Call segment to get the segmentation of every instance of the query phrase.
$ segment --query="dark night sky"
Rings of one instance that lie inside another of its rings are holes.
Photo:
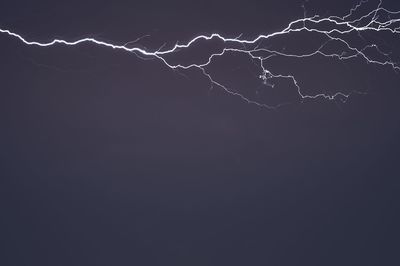
[[[246,104],[216,88],[210,91],[208,82],[194,72],[186,79],[154,60],[144,61],[125,53],[88,45],[73,47],[58,46],[49,48],[28,47],[4,35],[0,35],[0,208],[0,265],[252,265],[319,265],[399,265],[400,183],[399,177],[400,135],[399,77],[387,68],[352,68],[349,76],[360,77],[369,94],[353,96],[345,105],[326,101],[307,102],[272,111]],[[45,41],[57,37],[71,39],[87,36],[124,43],[146,34],[152,35],[141,43],[155,49],[165,42],[172,46],[177,40],[187,41],[196,34],[214,32],[251,37],[281,29],[290,21],[302,17],[301,1],[287,0],[239,1],[158,2],[72,1],[5,1],[0,2],[0,28],[9,28],[30,39]],[[309,12],[325,15],[344,14],[354,3],[350,1],[310,1],[306,4]],[[400,10],[398,1],[385,1],[385,6]],[[333,83],[343,78],[339,75],[334,75]],[[398,45],[392,53],[400,55]]]

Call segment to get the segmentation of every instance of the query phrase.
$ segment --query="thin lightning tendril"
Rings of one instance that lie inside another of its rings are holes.
[[[27,45],[45,47],[57,45],[75,46],[84,43],[90,43],[108,48],[134,53],[141,58],[153,58],[158,59],[170,69],[177,70],[199,69],[210,82],[211,86],[219,87],[229,94],[235,96],[248,103],[271,109],[279,108],[282,104],[272,106],[252,99],[218,82],[206,69],[217,57],[221,57],[228,53],[234,53],[246,55],[259,65],[260,71],[259,77],[265,85],[274,86],[273,79],[287,79],[295,86],[300,100],[321,98],[328,100],[338,100],[345,102],[353,93],[363,93],[358,91],[353,91],[349,93],[337,92],[333,94],[321,93],[310,95],[303,93],[298,80],[292,75],[276,73],[266,68],[264,62],[273,57],[300,58],[309,58],[317,56],[336,59],[342,61],[358,58],[369,64],[391,67],[395,72],[400,71],[400,66],[390,58],[390,53],[385,52],[375,43],[364,43],[364,48],[360,48],[345,38],[355,33],[363,40],[367,42],[361,34],[368,33],[385,32],[392,35],[400,34],[400,11],[392,11],[382,7],[382,0],[380,0],[378,6],[364,15],[356,16],[362,6],[369,1],[362,0],[353,7],[347,15],[341,17],[337,16],[321,17],[317,15],[307,18],[304,6],[304,17],[290,22],[287,27],[279,31],[264,35],[260,35],[253,39],[245,39],[240,36],[233,38],[228,38],[216,33],[208,35],[198,35],[186,43],[177,43],[171,48],[165,50],[165,45],[154,51],[133,46],[144,37],[141,37],[134,41],[120,45],[91,38],[84,38],[74,41],[69,41],[61,39],[55,39],[50,42],[29,41],[22,36],[7,29],[0,29],[0,33],[15,37]],[[289,53],[271,49],[265,47],[264,42],[281,36],[293,34],[297,32],[304,33],[316,33],[328,39],[311,53]],[[225,44],[221,52],[211,53],[206,61],[189,64],[173,64],[166,57],[190,47],[201,40],[205,41],[220,40]],[[323,51],[329,42],[344,45],[346,51],[338,53]],[[383,58],[375,59],[368,55],[367,50],[373,49]],[[322,24],[329,29],[319,29]],[[259,53],[266,53],[268,56],[260,56]]]

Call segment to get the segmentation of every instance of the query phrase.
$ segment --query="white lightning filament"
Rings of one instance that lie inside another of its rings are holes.
[[[74,46],[84,43],[90,43],[108,48],[134,53],[138,55],[158,59],[169,68],[185,70],[195,68],[200,70],[212,85],[219,87],[229,94],[238,97],[244,101],[262,107],[275,109],[281,105],[271,106],[249,98],[231,89],[215,80],[211,74],[207,72],[206,67],[213,63],[214,58],[224,56],[227,52],[245,54],[254,61],[259,63],[260,69],[260,79],[266,84],[273,86],[271,79],[289,79],[297,89],[299,99],[313,99],[322,98],[328,100],[340,99],[344,101],[357,91],[349,93],[339,92],[332,94],[323,93],[311,95],[304,94],[294,75],[285,75],[273,72],[264,66],[264,62],[273,56],[283,57],[300,58],[319,56],[334,58],[338,60],[347,60],[359,57],[367,63],[390,67],[397,72],[400,68],[377,44],[366,44],[362,49],[358,48],[349,41],[345,37],[356,32],[360,36],[365,32],[386,32],[393,35],[400,34],[400,11],[392,11],[382,7],[382,0],[379,3],[377,7],[363,15],[355,16],[362,5],[367,4],[367,0],[363,0],[355,6],[343,17],[336,16],[322,17],[318,16],[306,17],[292,21],[282,30],[265,35],[260,35],[253,39],[245,39],[240,36],[235,38],[228,38],[216,33],[207,35],[198,35],[183,45],[178,43],[169,49],[160,49],[153,51],[136,47],[128,47],[132,42],[120,45],[91,38],[84,38],[73,41],[69,41],[61,39],[55,39],[49,42],[30,41],[18,34],[10,30],[0,28],[0,32],[16,38],[27,45],[43,47],[58,45]],[[264,48],[261,45],[270,39],[284,35],[288,35],[297,32],[312,32],[326,36],[328,41],[324,42],[320,47],[311,53],[297,54],[286,53],[281,51]],[[166,56],[191,47],[200,40],[210,41],[217,39],[225,43],[225,47],[220,53],[211,53],[206,61],[186,65],[169,63]],[[328,53],[323,50],[328,42],[335,42],[343,44],[347,49],[346,53]],[[373,49],[381,55],[383,59],[373,59],[366,53],[366,49]],[[330,25],[330,29],[317,29],[322,23]],[[261,52],[269,54],[267,56],[258,56]]]

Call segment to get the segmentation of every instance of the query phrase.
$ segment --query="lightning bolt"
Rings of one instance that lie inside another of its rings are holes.
[[[216,58],[225,56],[229,54],[240,54],[249,58],[259,69],[258,77],[263,85],[274,87],[277,80],[288,80],[293,84],[297,92],[299,101],[322,98],[329,101],[338,100],[345,103],[352,94],[364,92],[352,91],[348,93],[338,91],[331,94],[325,93],[305,94],[300,86],[301,82],[294,75],[276,72],[266,66],[271,58],[284,58],[301,59],[317,57],[329,58],[339,61],[345,61],[353,59],[361,59],[364,63],[377,65],[381,67],[390,67],[393,71],[398,72],[400,67],[391,57],[391,53],[385,51],[377,44],[366,39],[365,34],[387,33],[396,37],[400,32],[400,11],[394,11],[384,8],[380,0],[376,7],[361,10],[363,6],[368,4],[367,0],[362,0],[356,5],[345,16],[328,16],[322,17],[318,15],[307,17],[304,5],[304,17],[292,21],[283,29],[272,33],[259,35],[253,39],[246,39],[241,36],[231,38],[216,33],[205,35],[199,35],[184,43],[177,43],[169,49],[163,46],[156,50],[151,50],[135,46],[141,38],[121,45],[92,38],[84,38],[73,41],[58,39],[46,42],[31,41],[10,30],[0,28],[0,33],[9,35],[30,46],[49,47],[57,45],[75,46],[83,43],[87,43],[134,54],[141,58],[152,58],[157,59],[170,69],[183,71],[191,69],[198,69],[209,80],[211,87],[215,86],[220,88],[229,95],[238,97],[244,102],[271,109],[275,109],[285,104],[269,105],[246,96],[227,86],[218,81],[207,69],[214,63]],[[317,48],[310,52],[296,53],[287,52],[283,49],[279,50],[269,48],[268,42],[297,33],[308,34],[317,34],[324,39]],[[200,41],[210,42],[217,40],[223,42],[223,48],[218,52],[210,52],[206,60],[190,64],[172,63],[171,56],[179,52],[190,48]],[[329,44],[340,45],[345,48],[335,52],[329,52],[327,48]],[[381,56],[378,58],[370,55],[369,51],[373,51]],[[362,46],[358,43],[362,40]],[[356,35],[357,39],[352,37]]]

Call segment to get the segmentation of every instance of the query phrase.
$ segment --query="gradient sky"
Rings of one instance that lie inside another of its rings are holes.
[[[399,206],[400,106],[399,75],[387,68],[361,65],[357,68],[349,65],[340,71],[334,66],[323,67],[317,63],[278,65],[283,68],[290,67],[304,76],[309,85],[332,87],[350,85],[369,92],[365,95],[355,95],[345,104],[320,100],[294,104],[275,111],[258,108],[227,95],[217,88],[210,90],[206,79],[194,72],[185,77],[173,72],[155,60],[144,61],[132,55],[88,45],[69,48],[61,46],[48,48],[28,47],[4,35],[0,35],[0,223],[0,265],[119,265],[240,265],[335,266],[399,265]],[[106,1],[1,1],[0,6],[0,27],[12,29],[30,39],[45,41],[55,38],[74,39],[87,36],[124,43],[147,34],[152,35],[139,43],[149,48],[158,48],[166,41],[170,46],[178,40],[187,41],[195,35],[213,32],[235,36],[241,33],[248,38],[282,29],[292,20],[303,16],[302,1],[287,0],[259,1],[132,1],[128,2]],[[305,6],[310,14],[343,15],[356,3],[349,0],[323,1],[309,0]],[[219,66],[220,76],[236,84],[248,84],[249,69],[232,70],[230,61]],[[290,87],[270,93],[273,97],[291,97]],[[383,5],[400,11],[399,2],[386,0]],[[393,55],[399,57],[399,46],[393,45]],[[300,49],[307,46],[307,40],[296,43]],[[395,45],[400,40],[386,40]]]

